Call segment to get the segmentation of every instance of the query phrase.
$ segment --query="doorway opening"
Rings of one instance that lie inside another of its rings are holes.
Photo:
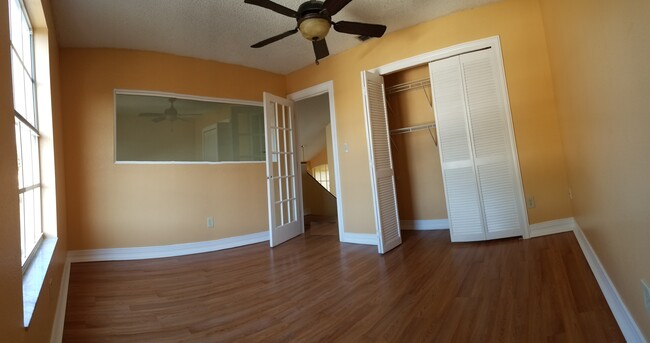
[[[294,101],[294,107],[296,115],[297,132],[296,137],[301,169],[303,209],[305,235],[337,236],[341,240],[343,231],[339,180],[338,155],[337,148],[335,119],[333,103],[333,89],[330,81],[287,96]]]

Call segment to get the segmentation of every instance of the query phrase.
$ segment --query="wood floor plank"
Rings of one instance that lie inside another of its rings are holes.
[[[509,239],[477,243],[451,243],[447,231],[403,231],[403,244],[386,255],[377,255],[375,247],[339,243],[335,224],[318,224],[318,232],[305,234],[271,250],[265,243],[217,252],[152,260],[85,263],[72,264],[63,342],[426,342],[625,342],[573,234],[567,233],[525,240]]]

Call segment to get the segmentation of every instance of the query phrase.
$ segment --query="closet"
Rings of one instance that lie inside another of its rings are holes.
[[[443,184],[434,114],[431,103],[431,91],[428,66],[427,64],[384,76],[387,110],[392,157],[395,167],[396,193],[401,229],[419,229],[424,230],[448,227],[447,218],[448,218]]]
[[[428,224],[447,217],[452,241],[476,241],[526,235],[527,218],[502,63],[498,38],[494,44],[464,52],[450,53],[415,67],[386,75],[376,82],[383,82],[386,129],[389,134],[389,153],[394,172],[395,192],[393,196],[402,225],[414,223],[426,230]],[[370,141],[371,163],[382,156],[373,147],[378,138],[376,134]],[[381,208],[377,207],[378,232],[383,235]],[[387,195],[375,193],[377,203],[389,203]],[[367,127],[370,134],[380,128],[376,119]],[[373,108],[372,99],[366,97],[366,108]]]

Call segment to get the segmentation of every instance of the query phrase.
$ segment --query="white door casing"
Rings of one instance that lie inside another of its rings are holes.
[[[298,165],[296,139],[296,126],[293,105],[292,101],[264,92],[264,113],[266,132],[266,152],[267,184],[269,216],[270,246],[273,247],[299,235],[304,231],[302,212],[300,169]]]
[[[378,247],[379,253],[383,254],[387,252],[401,244],[401,237],[397,204],[393,164],[391,153],[384,84],[383,76],[365,71],[361,73],[366,125],[366,129],[369,151],[370,169],[375,221],[378,240]]]

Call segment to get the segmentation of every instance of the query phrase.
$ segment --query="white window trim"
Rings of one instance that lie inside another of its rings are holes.
[[[42,190],[41,170],[40,141],[40,132],[38,128],[39,120],[39,116],[37,102],[37,90],[35,56],[35,46],[34,31],[29,14],[23,0],[7,0],[13,2],[17,2],[21,11],[21,15],[26,21],[29,33],[30,48],[29,48],[31,68],[31,73],[27,73],[32,89],[32,95],[31,99],[33,108],[34,124],[30,123],[24,115],[15,110],[15,103],[14,106],[14,116],[24,125],[36,134],[38,145],[38,155],[34,157],[38,160],[39,182],[29,186],[18,189],[19,196],[37,188]],[[29,267],[38,251],[42,243],[44,235],[42,217],[42,192],[40,197],[41,201],[38,205],[37,209],[41,214],[37,217],[42,221],[39,223],[40,231],[35,244],[29,252],[26,252],[25,237],[21,241],[24,246],[21,246],[21,266],[23,275]],[[10,51],[16,55],[22,69],[28,71],[25,65],[24,56],[20,56],[14,43],[11,39],[10,34]],[[26,237],[27,234],[21,224],[20,231],[20,235]],[[23,255],[23,251],[26,255],[25,260],[22,261]],[[12,83],[13,81],[13,70],[14,66],[12,64]],[[9,8],[9,16],[11,11]]]

